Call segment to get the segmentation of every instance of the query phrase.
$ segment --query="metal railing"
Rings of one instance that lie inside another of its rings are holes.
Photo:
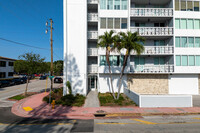
[[[98,0],[88,0],[86,1],[90,4],[98,4]]]
[[[142,16],[141,17],[143,16],[152,17],[150,16],[155,17],[173,17],[173,8],[131,8],[130,14],[132,15],[130,16],[140,16],[138,17]]]
[[[174,49],[173,46],[145,46],[145,49],[143,53],[141,54],[149,54],[147,55],[151,54],[149,55],[154,54],[173,54],[174,53]],[[134,50],[133,52],[130,53],[132,54],[136,54]]]
[[[88,65],[88,73],[98,73],[98,65]]]
[[[98,14],[96,13],[88,13],[88,21],[98,21]]]
[[[138,35],[145,36],[172,36],[173,34],[173,28],[171,27],[132,27],[131,30],[131,32],[137,32],[140,34]]]
[[[98,49],[96,48],[88,48],[88,56],[97,56],[98,54]]]
[[[96,31],[88,31],[88,39],[97,39],[98,37],[98,32]]]
[[[172,65],[137,65],[133,66],[130,66],[130,72],[137,73],[170,73],[174,72],[174,66]]]

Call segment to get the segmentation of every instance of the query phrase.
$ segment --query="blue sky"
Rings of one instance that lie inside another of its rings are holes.
[[[52,18],[54,22],[53,40],[54,40],[53,49],[54,47],[54,61],[57,60],[63,59],[63,0],[0,0],[0,38],[4,38],[10,40],[38,47],[50,49],[50,34],[45,34],[45,30],[46,28],[45,24],[47,19]],[[50,61],[50,50],[43,50],[22,46],[16,44],[10,43],[0,40],[0,56],[11,58],[18,59],[18,56],[23,54],[27,52],[32,52],[40,55],[46,58],[46,61]]]

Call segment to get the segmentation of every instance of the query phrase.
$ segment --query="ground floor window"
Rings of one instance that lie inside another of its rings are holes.
[[[10,72],[9,71],[8,76],[13,76],[13,72]]]
[[[0,72],[0,78],[5,78],[6,76],[6,72]]]

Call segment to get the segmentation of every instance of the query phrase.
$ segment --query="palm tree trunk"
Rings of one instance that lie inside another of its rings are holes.
[[[109,51],[107,47],[106,49],[106,58],[109,68],[110,81],[111,85],[112,94],[114,99],[116,99],[115,93],[114,92],[112,80],[112,76],[111,71],[109,58],[110,54],[110,49]]]
[[[120,76],[119,83],[118,92],[117,99],[119,99],[119,97],[121,89],[122,80],[124,73],[124,72],[126,65],[129,53],[128,55],[128,51],[125,56],[125,61],[124,59],[122,70]]]

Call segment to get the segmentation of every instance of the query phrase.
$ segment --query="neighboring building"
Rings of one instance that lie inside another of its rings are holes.
[[[1,57],[0,55],[0,79],[12,78],[13,77],[14,69],[14,61],[15,61],[17,60],[8,58],[4,57]]]
[[[195,0],[191,1],[187,0],[64,0],[64,69],[64,85],[67,80],[71,81],[73,92],[76,93],[86,94],[92,89],[98,89],[99,92],[108,92],[110,89],[110,84],[108,72],[108,66],[106,66],[105,49],[100,48],[96,48],[98,36],[104,34],[104,32],[112,29],[117,32],[121,31],[126,32],[126,31],[137,32],[142,36],[146,38],[145,47],[145,51],[139,56],[132,52],[126,67],[122,88],[128,88],[134,92],[141,94],[200,94],[200,77],[199,79],[200,70],[200,1]],[[110,58],[112,66],[113,80],[114,87],[116,91],[119,79],[119,72],[121,68],[121,62],[123,59],[124,51],[120,54],[113,52]],[[64,91],[66,94],[66,87]]]

